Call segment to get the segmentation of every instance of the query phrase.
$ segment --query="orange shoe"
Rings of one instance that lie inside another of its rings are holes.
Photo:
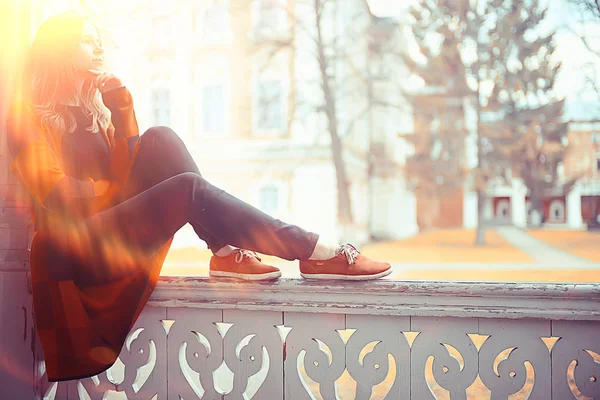
[[[300,270],[302,278],[317,279],[359,280],[369,280],[381,278],[389,275],[392,271],[392,266],[388,263],[374,261],[360,254],[356,248],[350,244],[346,244],[341,246],[336,256],[330,259],[324,260],[312,260],[300,261]]]
[[[260,258],[254,252],[241,249],[235,249],[232,253],[227,256],[221,257],[213,255],[210,260],[210,264],[209,275],[215,277],[222,277],[233,278],[256,281],[261,280],[271,280],[279,278],[282,275],[279,269],[262,263]]]

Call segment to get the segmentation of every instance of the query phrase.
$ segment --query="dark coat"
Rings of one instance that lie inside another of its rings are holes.
[[[30,204],[36,227],[43,226],[35,231],[31,247],[30,259],[34,314],[37,332],[41,342],[49,381],[73,380],[97,375],[112,366],[119,354],[129,332],[148,300],[155,286],[172,239],[157,253],[146,258],[136,253],[128,254],[126,246],[118,246],[117,256],[127,260],[136,272],[116,280],[82,285],[72,274],[64,274],[66,262],[72,271],[98,255],[91,252],[74,257],[57,251],[48,240],[49,233],[68,232],[69,226],[82,218],[112,207],[127,182],[129,171],[137,152],[137,146],[131,151],[127,139],[140,137],[130,92],[124,87],[103,94],[104,103],[111,110],[111,125],[101,133],[110,150],[110,163],[111,179],[76,179],[65,174],[61,158],[61,136],[36,120],[30,106],[25,103],[17,103],[12,107],[7,121],[8,143],[12,159],[11,170],[30,193]],[[64,212],[64,205],[88,204],[85,214]],[[55,204],[62,204],[61,210],[53,209]],[[72,252],[82,251],[74,246]]]

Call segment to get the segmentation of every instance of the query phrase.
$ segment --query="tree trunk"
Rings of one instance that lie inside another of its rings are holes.
[[[481,114],[482,110],[481,97],[481,79],[479,75],[479,68],[477,68],[476,73],[477,79],[476,102],[476,136],[477,158],[477,170],[479,171],[483,168],[482,163],[482,155],[481,120]],[[475,244],[478,246],[482,246],[486,245],[485,230],[485,204],[486,198],[485,187],[477,187],[478,207],[478,218]],[[481,60],[481,48],[479,39],[476,37],[477,47],[477,60]],[[476,184],[479,185],[483,185],[480,178]]]
[[[321,22],[322,0],[315,0],[314,7],[316,22],[317,36],[318,58],[325,101],[325,110],[328,122],[328,129],[331,139],[331,146],[333,159],[336,172],[338,207],[338,223],[342,225],[348,225],[352,224],[353,220],[351,204],[351,199],[349,193],[349,186],[342,153],[342,144],[338,132],[338,123],[335,98],[329,81],[329,77],[327,73],[328,61],[325,54],[322,32]]]
[[[485,230],[485,202],[487,198],[482,190],[478,190],[477,193],[478,204],[477,207],[478,214],[477,223],[476,238],[475,243],[477,246],[481,246],[486,245]]]
[[[532,188],[530,190],[531,213],[532,217],[530,223],[532,227],[539,227],[543,225],[544,221],[543,205],[542,201],[542,197],[538,191]],[[535,212],[540,218],[534,218]]]

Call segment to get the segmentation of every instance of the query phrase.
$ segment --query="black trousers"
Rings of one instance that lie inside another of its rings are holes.
[[[287,260],[306,259],[313,253],[319,235],[304,230],[297,226],[287,224],[270,216],[214,186],[204,179],[184,144],[172,129],[165,127],[153,127],[140,136],[138,153],[134,160],[123,196],[124,200],[116,206],[89,218],[88,223],[117,228],[124,240],[151,253],[158,250],[186,223],[190,223],[199,238],[205,241],[214,253],[226,244],[278,257]]]
[[[51,268],[54,279],[60,280],[71,279],[81,285],[113,282],[132,272],[127,267],[129,260],[151,257],[159,251],[181,227],[190,222],[200,239],[204,240],[213,252],[228,244],[233,246],[279,257],[287,260],[308,259],[316,246],[318,235],[281,221],[268,215],[211,184],[203,178],[182,140],[169,127],[152,127],[139,137],[137,154],[131,167],[127,184],[117,205],[82,220],[66,221],[64,225],[39,232],[41,253],[54,261]]]

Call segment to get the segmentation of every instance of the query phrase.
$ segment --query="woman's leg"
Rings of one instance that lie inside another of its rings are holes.
[[[307,259],[314,249],[318,236],[293,225],[289,225],[268,215],[207,182],[203,177],[195,173],[188,172],[173,177],[159,183],[114,207],[89,218],[88,223],[96,229],[115,230],[124,238],[132,238],[132,242],[151,252],[161,246],[179,229],[188,222],[201,227],[220,242],[265,254],[274,255],[288,260]]]
[[[193,227],[199,237],[206,241],[213,252],[228,244],[266,254],[272,254],[289,260],[300,258],[296,251],[290,249],[296,241],[306,242],[308,237],[309,246],[313,251],[318,235],[307,232],[296,226],[289,225],[275,219],[209,184],[214,195],[207,197],[212,201],[210,218],[204,217],[201,222],[198,217],[188,221]],[[165,127],[154,127],[149,129],[140,137],[139,150],[130,171],[129,181],[125,190],[125,198],[129,198],[146,190],[157,184],[181,173],[190,172],[201,176],[198,168],[183,142],[172,129]],[[216,194],[221,194],[218,201],[214,200]],[[287,243],[282,243],[279,237],[285,238]],[[299,256],[304,256],[303,251]]]
[[[160,134],[156,130],[156,143],[152,143],[151,136],[142,135],[137,162],[132,168],[130,181],[125,192],[130,197],[111,208],[68,226],[51,240],[57,250],[79,257],[86,268],[77,272],[79,279],[91,282],[112,281],[132,272],[127,266],[139,265],[138,258],[153,256],[185,223],[190,223],[217,243],[227,243],[237,247],[275,256],[289,260],[309,260],[318,240],[318,235],[275,219],[207,182],[197,171],[193,160],[183,166],[176,164],[178,158],[191,158],[181,142],[179,154],[167,145],[180,142],[170,129],[170,133]],[[180,169],[191,169],[196,171],[182,173],[167,177]],[[320,262],[315,265],[322,270],[330,264]],[[150,157],[151,152],[146,150],[148,145],[155,150],[154,158]],[[363,271],[362,267],[353,269],[353,273]],[[161,163],[159,168],[151,168],[155,163]],[[339,261],[339,257],[333,257],[332,261]],[[164,148],[164,152],[157,151]],[[89,259],[91,253],[94,257]]]
[[[187,172],[165,180],[109,209],[94,215],[65,231],[65,237],[54,237],[54,244],[75,255],[85,256],[94,253],[94,260],[87,260],[87,270],[81,271],[78,280],[90,282],[107,282],[131,273],[127,268],[127,258],[135,260],[154,255],[183,225],[189,222],[200,225],[219,241],[242,248],[291,260],[309,258],[319,237],[315,234],[307,232],[298,227],[286,224],[267,215],[212,185],[196,173]],[[116,270],[106,270],[113,265]]]
[[[126,200],[148,189],[157,184],[181,173],[192,172],[201,175],[197,166],[183,142],[172,129],[164,126],[156,126],[148,129],[140,136],[137,153],[130,171],[128,181],[121,199]],[[205,241],[209,249],[214,253],[228,244],[221,243],[197,224],[192,222],[192,226],[199,238]]]

